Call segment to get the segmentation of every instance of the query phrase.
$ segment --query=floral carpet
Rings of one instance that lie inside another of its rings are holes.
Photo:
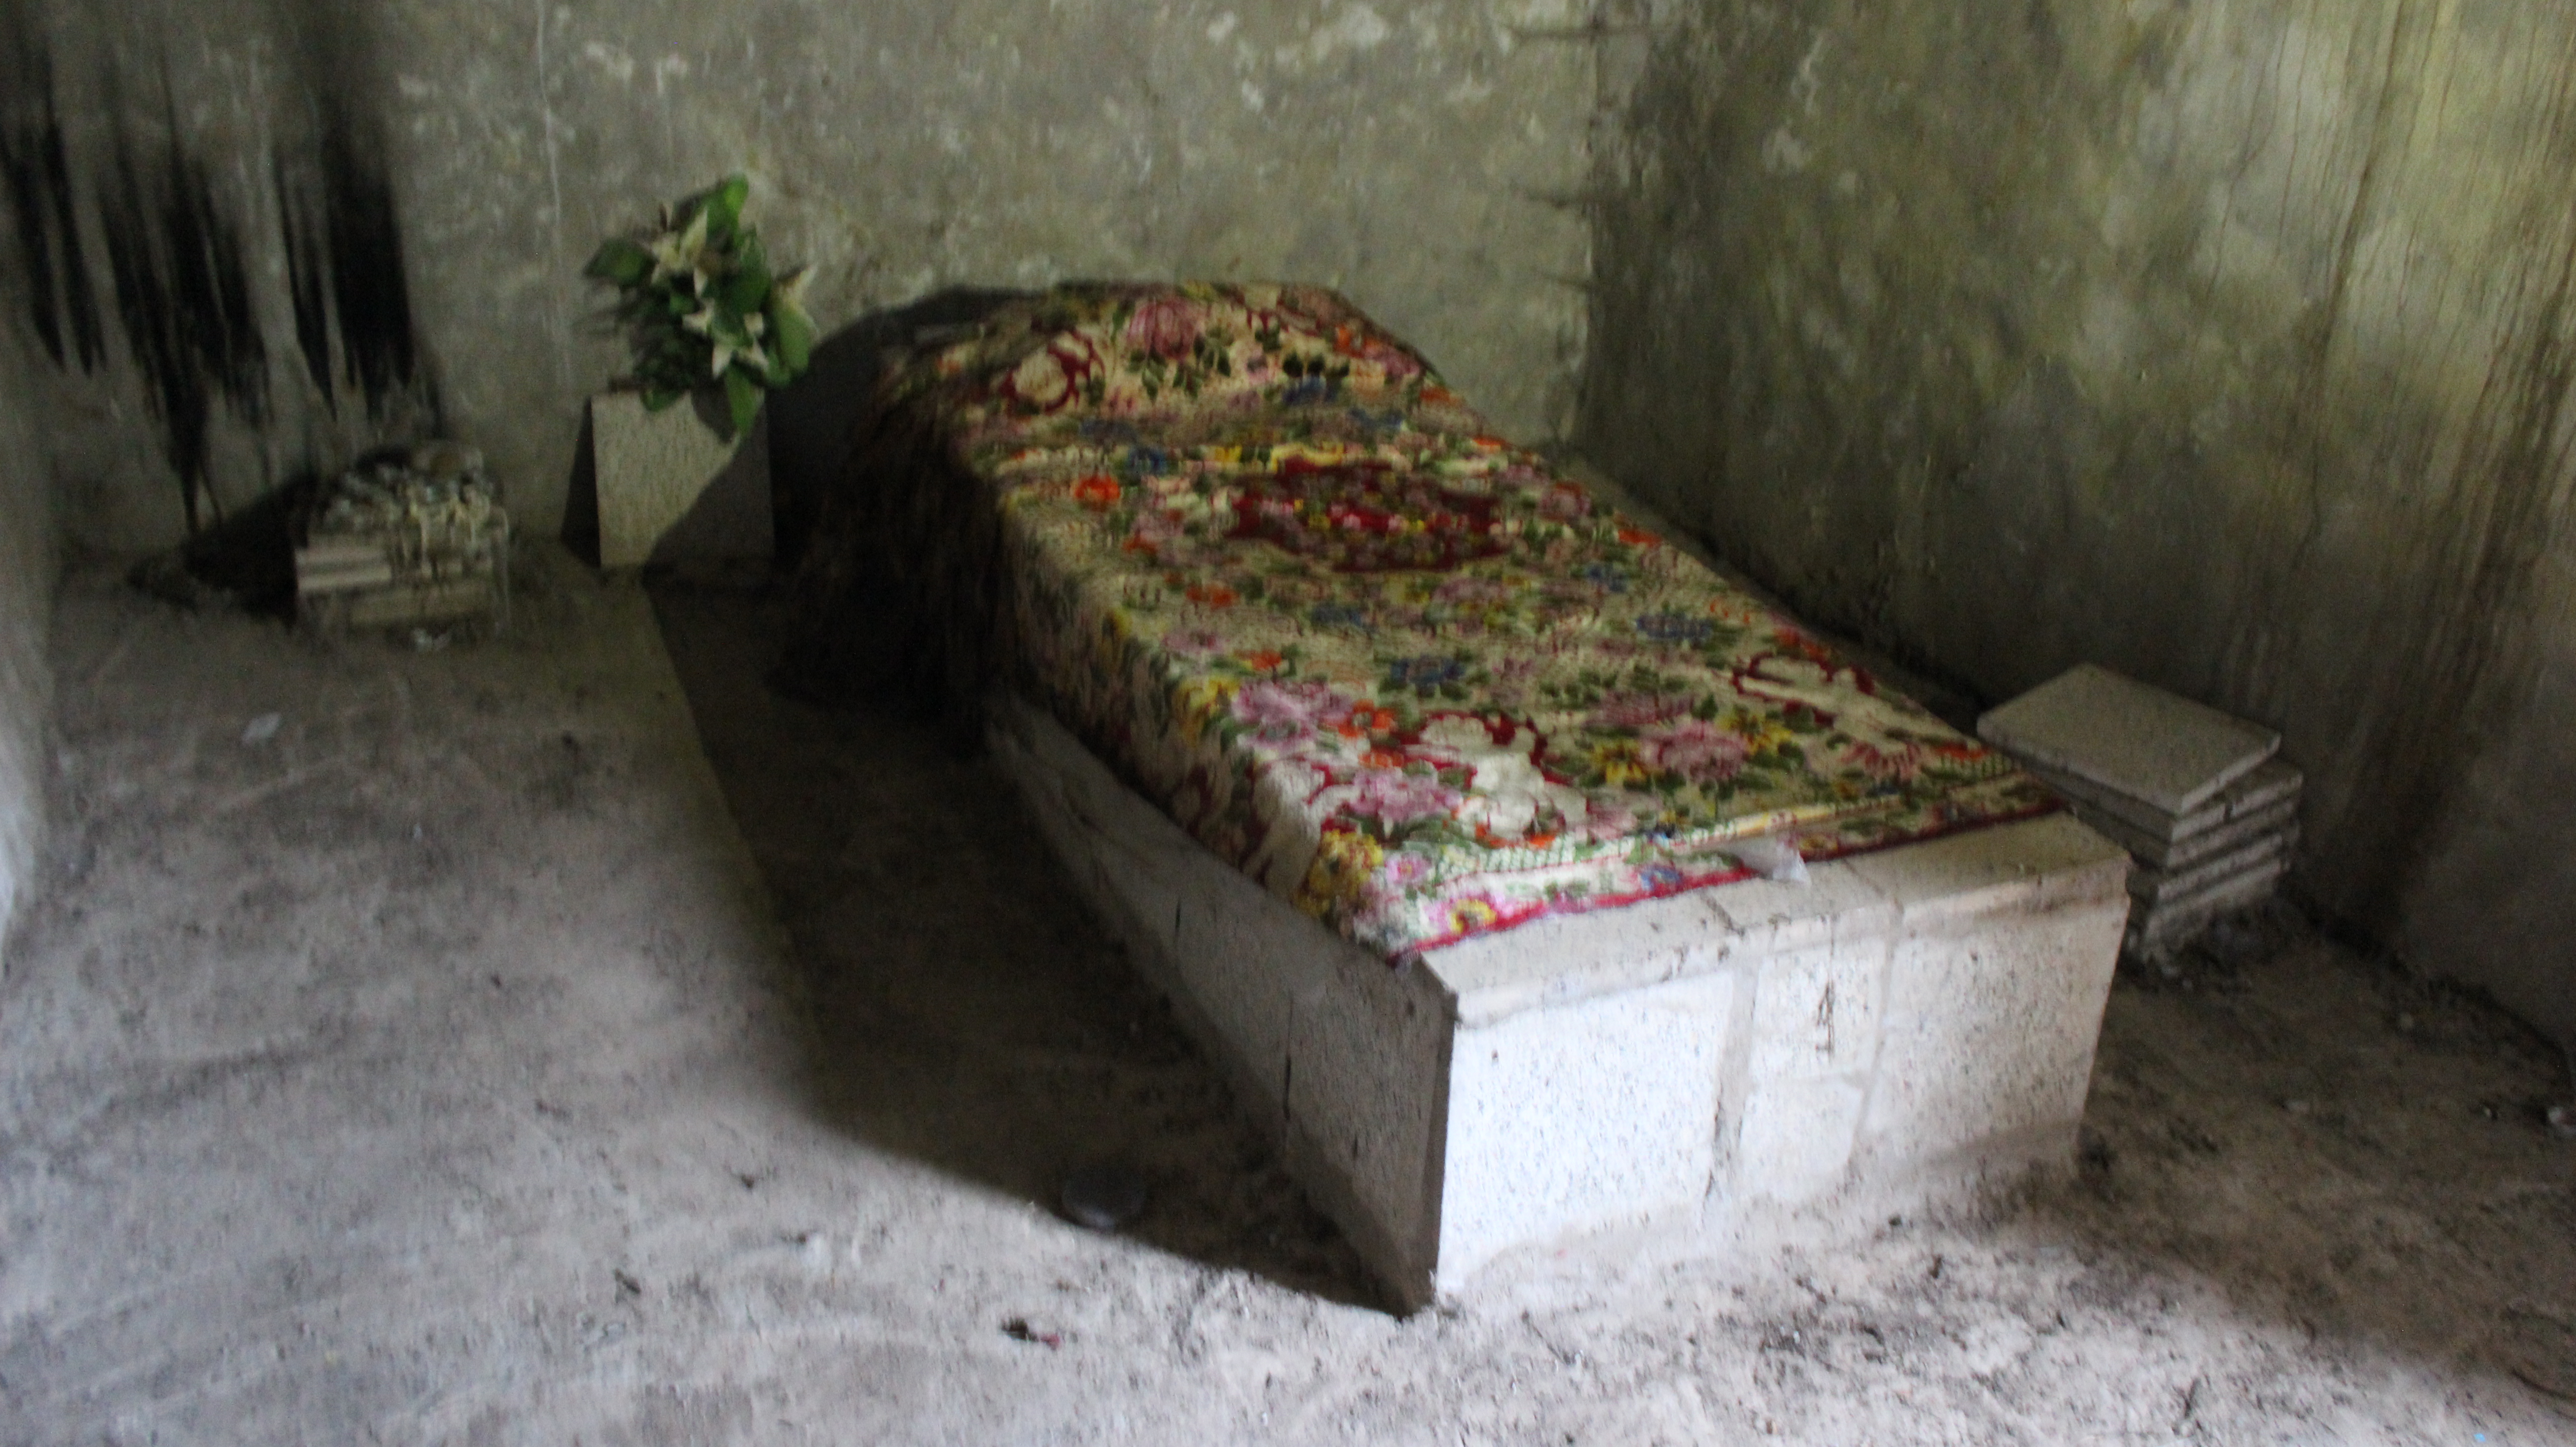
[[[1329,291],[1288,286],[1073,286],[999,307],[969,337],[918,350],[890,374],[879,408],[909,420],[994,524],[958,520],[954,497],[876,511],[915,519],[917,552],[983,527],[978,588],[1010,637],[1011,669],[1093,748],[1209,848],[1358,943],[1395,958],[1546,916],[1623,904],[1746,879],[1757,835],[1823,860],[2054,808],[2037,784],[1526,451],[1499,440],[1414,352]]]

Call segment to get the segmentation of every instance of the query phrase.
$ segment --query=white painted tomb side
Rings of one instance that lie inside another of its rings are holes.
[[[1849,1213],[1952,1196],[2071,1162],[2103,1009],[2129,908],[2126,854],[2065,814],[1994,827],[1813,867],[1807,885],[1758,880],[1585,915],[1552,917],[1390,965],[1255,885],[1123,785],[1043,709],[1008,696],[993,703],[990,742],[1074,881],[1277,1139],[1292,1171],[1407,1305],[1454,1293],[1497,1257],[1598,1232],[1644,1227],[1699,1228],[1756,1207]]]

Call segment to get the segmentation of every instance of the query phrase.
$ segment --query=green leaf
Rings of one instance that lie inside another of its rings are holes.
[[[729,244],[737,228],[748,193],[748,178],[739,172],[728,177],[707,193],[702,204],[702,209],[708,223],[708,235],[711,242],[720,246]]]
[[[584,276],[623,288],[639,286],[650,277],[653,269],[652,253],[634,240],[614,238],[602,244],[584,269]]]
[[[817,329],[811,317],[796,303],[773,291],[767,311],[773,354],[778,359],[777,377],[781,382],[801,375],[809,364]]]
[[[719,304],[712,308],[707,335],[734,348],[749,349],[754,343],[742,313],[727,304]]]
[[[653,412],[666,410],[681,399],[684,394],[667,388],[648,386],[642,390],[641,398],[647,410]]]
[[[724,380],[733,426],[733,437],[746,436],[758,414],[763,398],[763,389],[742,366],[728,368]]]
[[[760,311],[772,290],[772,276],[763,247],[756,234],[745,234],[733,271],[720,283],[719,294],[724,303],[735,311],[747,315]]]

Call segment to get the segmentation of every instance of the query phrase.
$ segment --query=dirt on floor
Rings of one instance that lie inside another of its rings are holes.
[[[1971,1218],[1893,1219],[1859,1239],[1732,1259],[1579,1251],[1487,1281],[1458,1304],[1397,1319],[1074,899],[995,771],[898,706],[813,710],[764,689],[776,607],[755,593],[606,584],[552,562],[533,570],[509,637],[426,648],[313,638],[238,615],[173,610],[96,576],[74,580],[59,614],[60,754],[48,888],[8,947],[0,992],[0,1441],[35,1443],[1325,1442],[1550,1443],[2576,1442],[2576,1150],[2544,1118],[2569,1087],[2561,1059],[2502,1015],[2325,943],[2284,914],[2253,921],[2167,974],[2124,975],[2110,1002],[2080,1171],[2072,1183]],[[1136,1162],[1153,1194],[1123,1235],[1083,1231],[1051,1209],[1064,1170],[1107,1155]]]

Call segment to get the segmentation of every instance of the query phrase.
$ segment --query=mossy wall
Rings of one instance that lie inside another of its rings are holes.
[[[2090,659],[2279,726],[2311,779],[2299,888],[2331,915],[2401,944],[2419,966],[2483,983],[2536,1019],[2576,1038],[2576,754],[2567,406],[2576,342],[2576,11],[2509,0],[1896,0],[1698,0],[1634,12],[1621,44],[1634,82],[1596,160],[1594,293],[1578,438],[1591,455],[1825,623],[1854,630],[1997,700]]]
[[[1077,277],[1271,277],[1336,284],[1413,337],[1510,428],[1544,437],[1571,420],[1590,239],[1579,204],[1595,69],[1576,0],[1165,0],[736,0],[722,4],[648,0],[0,0],[12,239],[29,285],[11,299],[48,334],[72,417],[66,522],[80,537],[117,548],[158,542],[307,468],[336,466],[359,448],[440,428],[483,446],[528,522],[549,527],[560,509],[584,397],[607,384],[622,358],[578,272],[603,236],[651,221],[656,205],[746,169],[771,255],[817,268],[809,300],[825,328],[953,286],[1038,286]]]

